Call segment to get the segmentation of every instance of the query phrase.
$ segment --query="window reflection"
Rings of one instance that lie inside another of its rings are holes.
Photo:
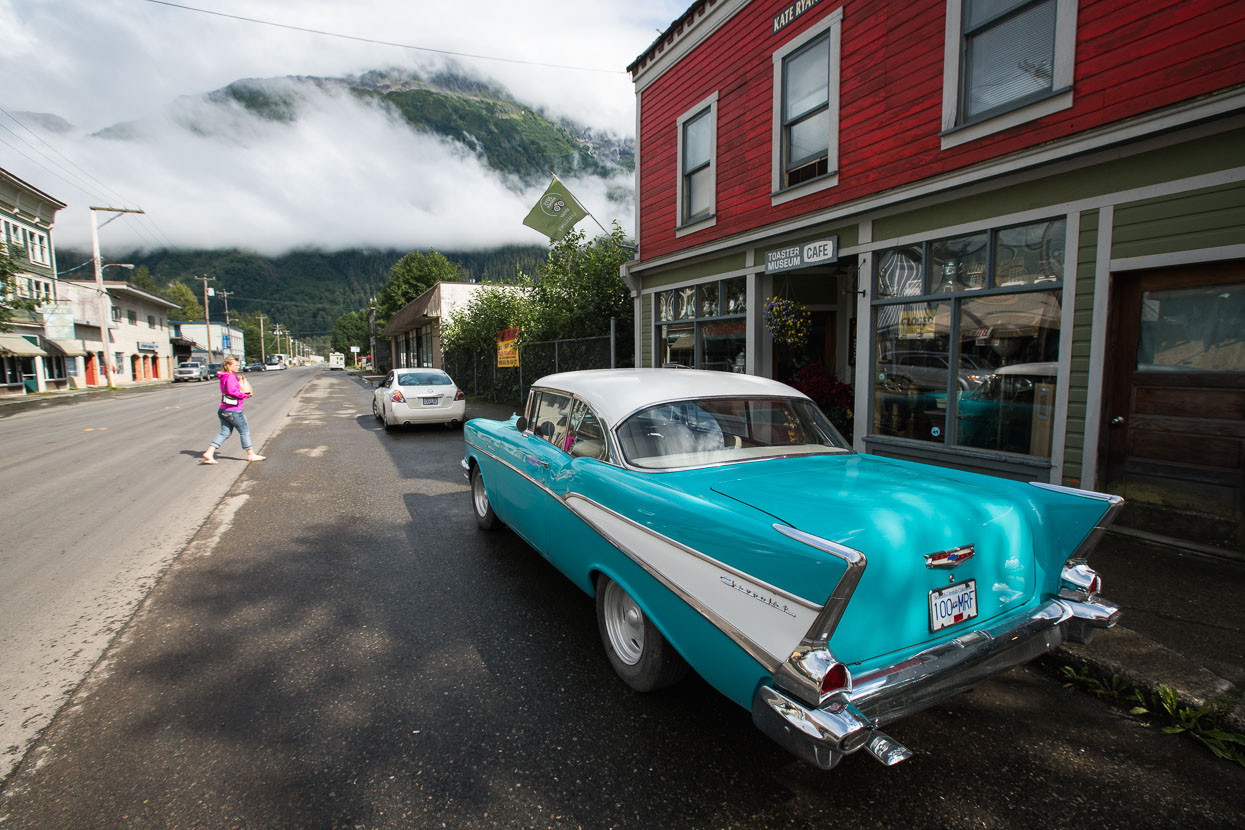
[[[878,272],[878,294],[883,297],[895,297],[918,296],[923,294],[923,254],[921,246],[911,246],[885,252],[881,257]]]
[[[1061,315],[1060,292],[1031,292],[975,298],[962,304],[960,318],[960,375],[962,380],[957,401],[957,443],[964,446],[1039,456],[1049,456],[1052,435]]]
[[[1065,220],[1061,219],[997,231],[996,246],[995,285],[1002,287],[1029,285],[1062,281],[1066,225]]]
[[[982,289],[986,284],[988,234],[985,233],[934,242],[931,249],[932,289],[934,293],[949,293],[958,291]]]
[[[1142,293],[1140,329],[1137,368],[1141,370],[1245,372],[1245,283],[1187,289],[1148,291]]]
[[[660,366],[668,368],[695,368],[695,347],[694,324],[687,323],[670,325],[662,327],[661,357]]]
[[[746,349],[746,322],[741,319],[702,323],[700,327],[702,363],[701,368],[712,370],[741,373],[745,371]]]
[[[884,306],[878,309],[876,351],[873,430],[876,434],[940,442],[945,440],[946,397],[949,374],[949,344],[951,301]]]

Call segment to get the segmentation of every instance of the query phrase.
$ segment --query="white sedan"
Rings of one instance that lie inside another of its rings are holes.
[[[376,418],[382,421],[387,429],[406,424],[443,423],[449,427],[461,426],[465,418],[465,395],[445,372],[434,369],[396,369],[390,371],[374,392],[372,408]]]

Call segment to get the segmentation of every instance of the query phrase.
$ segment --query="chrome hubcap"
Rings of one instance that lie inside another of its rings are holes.
[[[642,658],[644,647],[644,615],[631,597],[616,583],[610,581],[606,588],[603,603],[605,625],[611,646],[621,661],[628,665],[635,665]]]
[[[482,517],[486,515],[489,507],[488,499],[481,474],[477,473],[473,476],[472,483],[472,493],[475,509],[478,515]]]

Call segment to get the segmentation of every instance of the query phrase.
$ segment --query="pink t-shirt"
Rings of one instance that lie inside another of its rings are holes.
[[[239,400],[236,405],[227,405],[223,400],[220,406],[221,410],[239,411],[243,410],[244,400],[251,396],[242,390],[240,381],[236,373],[228,372],[222,372],[219,377],[221,394],[231,396]]]

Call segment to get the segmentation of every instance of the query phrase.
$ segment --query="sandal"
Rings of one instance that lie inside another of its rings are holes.
[[[256,462],[265,460],[266,456],[259,455],[255,455],[247,458],[248,462]]]
[[[200,458],[201,464],[212,465],[216,465],[220,463],[215,459],[204,456]]]

